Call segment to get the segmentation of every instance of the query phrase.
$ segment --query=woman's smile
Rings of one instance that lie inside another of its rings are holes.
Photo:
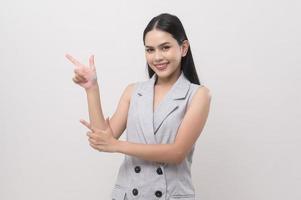
[[[156,69],[161,71],[166,69],[168,65],[168,62],[166,62],[164,63],[155,64],[153,65],[157,68]]]

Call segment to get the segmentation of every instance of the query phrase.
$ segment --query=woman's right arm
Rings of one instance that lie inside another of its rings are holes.
[[[70,55],[68,54],[65,55],[68,60],[73,63],[75,67],[74,71],[75,75],[72,80],[77,84],[82,87],[86,90],[88,106],[89,117],[90,123],[93,127],[100,129],[105,129],[106,127],[105,121],[102,110],[101,105],[99,87],[98,88],[97,77],[96,68],[94,62],[94,56],[92,55],[89,59],[89,66],[86,66]]]
[[[106,126],[104,117],[101,104],[99,88],[97,81],[91,88],[86,89],[87,100],[88,106],[89,117],[90,123],[92,126],[102,130],[106,129]]]
[[[99,87],[97,82],[95,65],[94,64],[94,56],[91,56],[89,60],[89,68],[83,65],[70,55],[67,54],[66,56],[68,60],[70,60],[75,66],[75,77],[73,77],[73,81],[84,88],[85,88],[87,96],[88,108],[89,114],[89,118],[91,126],[100,129],[106,129],[107,125],[106,125],[102,109],[100,97]],[[131,84],[127,86],[122,95],[116,110],[112,117],[110,119],[110,124],[113,131],[113,135],[117,140],[121,135],[126,127],[128,111],[130,102],[130,98],[135,84]]]

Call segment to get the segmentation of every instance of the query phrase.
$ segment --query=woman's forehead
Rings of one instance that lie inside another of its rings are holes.
[[[172,36],[170,33],[163,31],[155,29],[153,29],[146,34],[145,39],[145,46],[158,46],[164,43],[175,43],[176,41]]]

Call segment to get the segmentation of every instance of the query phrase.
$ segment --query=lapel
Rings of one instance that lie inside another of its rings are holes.
[[[157,77],[155,73],[144,85],[144,87],[140,87],[137,92],[139,98],[137,103],[138,109],[139,122],[141,125],[142,131],[147,144],[157,144],[155,135],[161,125],[166,118],[170,114],[174,111],[179,107],[179,101],[177,100],[182,100],[186,98],[188,91],[190,87],[190,83],[184,75],[182,71],[178,79],[171,88],[165,95],[157,107],[155,111],[153,111],[154,87],[155,82]]]

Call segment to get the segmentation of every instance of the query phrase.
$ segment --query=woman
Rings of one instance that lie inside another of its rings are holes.
[[[115,186],[112,193],[112,199],[118,200],[133,199],[151,200],[156,199],[180,199],[191,200],[196,198],[191,178],[191,169],[192,157],[195,143],[201,132],[207,119],[211,98],[208,88],[200,84],[195,68],[188,39],[180,21],[176,16],[164,13],[153,18],[144,30],[143,39],[149,76],[149,80],[131,84],[126,87],[121,98],[116,111],[112,117],[105,120],[102,111],[93,55],[89,60],[89,67],[85,66],[69,55],[65,56],[76,66],[73,81],[84,88],[87,94],[90,123],[83,120],[80,121],[92,131],[87,133],[91,147],[101,152],[116,152],[125,154],[125,158],[120,168]],[[117,140],[126,128],[127,134],[127,141]]]

